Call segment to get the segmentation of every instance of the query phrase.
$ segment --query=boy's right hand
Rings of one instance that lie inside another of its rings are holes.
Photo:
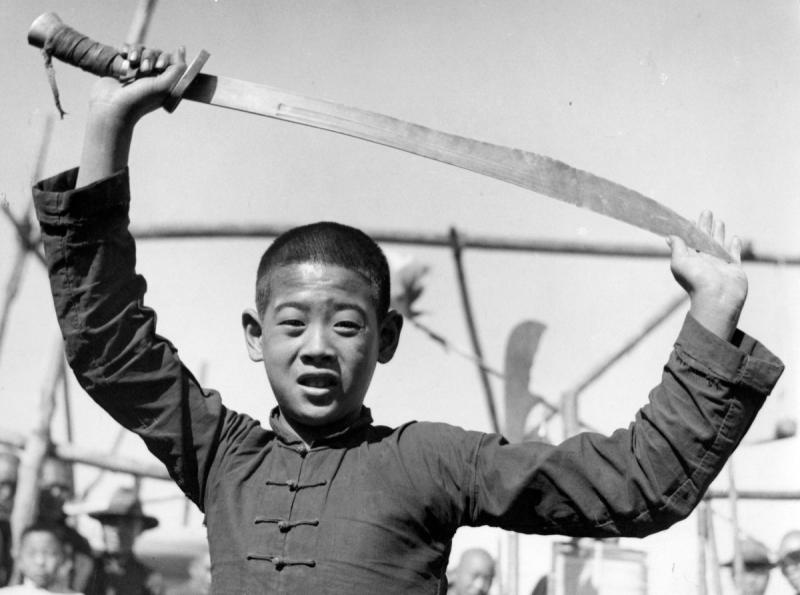
[[[108,77],[101,78],[95,83],[90,100],[90,117],[97,118],[101,117],[131,127],[143,116],[161,106],[169,91],[178,80],[185,70],[185,48],[179,48],[175,54],[164,52],[142,46],[125,47],[121,52],[129,73],[124,82]]]
[[[698,220],[697,227],[726,249],[731,257],[731,261],[727,262],[714,256],[691,249],[677,236],[669,236],[668,241],[671,248],[671,270],[676,280],[689,294],[691,303],[690,312],[699,323],[725,340],[730,340],[737,326],[739,317],[747,295],[748,281],[741,264],[741,241],[735,235],[726,240],[725,224],[708,211],[703,211]]]
[[[100,78],[94,86],[91,97],[83,149],[76,185],[81,187],[105,178],[126,167],[134,128],[139,119],[162,105],[169,91],[179,79],[185,70],[185,52],[182,48],[172,54],[137,46],[124,51],[132,77],[130,82],[123,83],[113,78]]]

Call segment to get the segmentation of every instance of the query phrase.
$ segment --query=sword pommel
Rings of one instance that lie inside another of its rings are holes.
[[[29,28],[28,37],[28,43],[41,49],[44,45],[46,40],[51,37],[56,30],[63,25],[61,20],[54,12],[49,12],[43,14],[36,18]]]
[[[129,74],[124,64],[124,60],[116,48],[99,43],[67,26],[61,20],[55,13],[49,12],[41,15],[34,21],[29,29],[28,36],[29,44],[42,49],[47,57],[55,57],[64,62],[80,68],[98,76],[109,76],[117,78],[122,78]]]
[[[80,68],[98,76],[108,76],[123,80],[135,77],[135,72],[130,72],[120,52],[115,48],[95,41],[64,24],[57,14],[50,12],[38,16],[29,28],[28,37],[29,44],[42,49],[48,59],[53,56],[66,63]],[[200,71],[210,54],[203,49],[187,68],[184,74],[170,91],[164,103],[164,108],[171,113],[177,106],[186,89]]]

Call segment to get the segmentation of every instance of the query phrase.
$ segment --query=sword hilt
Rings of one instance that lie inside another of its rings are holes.
[[[42,49],[46,58],[55,57],[61,61],[101,77],[112,77],[122,81],[131,78],[131,73],[125,64],[125,59],[117,48],[100,43],[64,24],[57,14],[49,12],[41,15],[31,24],[28,34],[29,44]],[[202,50],[199,56],[194,60],[184,74],[170,91],[163,105],[170,112],[174,110],[181,98],[183,93],[200,70],[208,57],[208,53]]]

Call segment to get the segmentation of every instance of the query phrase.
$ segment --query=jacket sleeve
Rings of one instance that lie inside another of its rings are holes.
[[[128,229],[129,186],[127,169],[84,188],[73,189],[78,173],[73,169],[41,182],[34,187],[34,197],[41,230],[56,313],[65,344],[67,359],[79,382],[92,398],[118,422],[142,437],[150,451],[164,463],[172,477],[189,497],[203,509],[204,489],[226,413],[217,392],[203,390],[182,363],[170,342],[156,334],[156,314],[143,305],[146,282],[135,270],[135,243]]]
[[[484,435],[472,458],[467,524],[497,526],[520,532],[594,537],[643,536],[666,528],[689,515],[743,437],[784,368],[781,362],[756,341],[738,331],[732,343],[722,341],[688,315],[664,370],[660,384],[651,392],[648,403],[638,412],[633,424],[608,436],[592,433],[579,434],[554,447],[538,443],[509,444],[500,436]]]

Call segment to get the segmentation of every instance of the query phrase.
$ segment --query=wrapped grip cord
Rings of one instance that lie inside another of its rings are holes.
[[[115,48],[94,41],[90,38],[65,25],[60,25],[45,40],[42,48],[42,52],[50,86],[56,106],[62,119],[65,114],[60,101],[60,96],[55,78],[55,73],[52,61],[53,56],[98,76],[114,76],[118,74],[113,67],[114,60],[121,54]]]

